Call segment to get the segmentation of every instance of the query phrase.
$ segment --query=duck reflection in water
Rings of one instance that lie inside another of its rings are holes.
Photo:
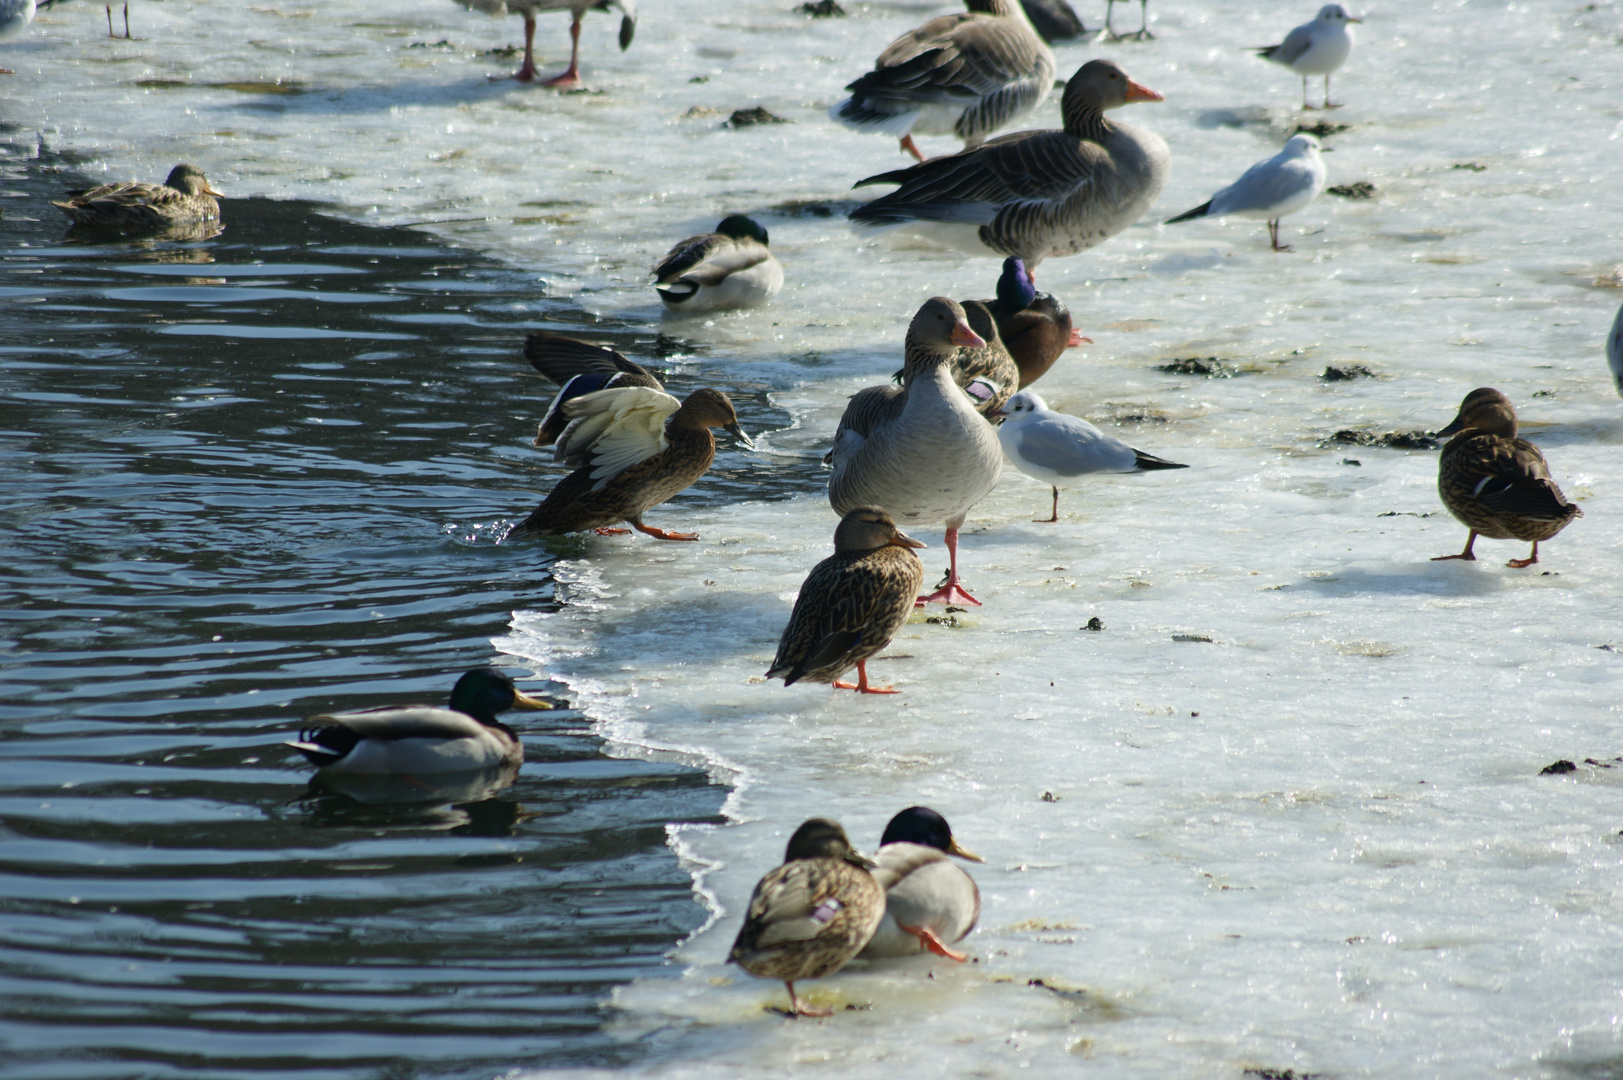
[[[534,814],[514,800],[495,797],[515,783],[521,764],[510,762],[489,769],[469,772],[423,776],[369,775],[322,772],[311,779],[307,790],[295,800],[309,815],[309,823],[317,827],[443,831],[478,836],[504,837],[513,835],[519,823]]]

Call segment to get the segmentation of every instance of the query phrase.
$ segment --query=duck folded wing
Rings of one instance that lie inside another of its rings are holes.
[[[780,867],[762,879],[751,899],[745,929],[753,927],[757,931],[748,946],[757,949],[794,941],[812,941],[825,932],[846,905],[838,896],[838,877],[829,872],[824,860],[796,860]]]
[[[420,706],[390,707],[310,717],[311,723],[341,726],[362,739],[396,740],[407,739],[428,739],[445,740],[480,737],[485,732],[485,726],[469,715],[448,708],[424,705]]]
[[[998,92],[1014,81],[1032,78],[1048,59],[1047,49],[1021,24],[1013,19],[964,14],[936,18],[891,43],[879,57],[875,69],[847,86],[854,96],[867,102],[912,107],[922,104],[965,103]],[[1053,83],[1050,69],[1047,85],[1039,88],[1045,94]]]
[[[1490,460],[1478,464],[1486,465],[1479,480],[1474,482],[1472,496],[1484,507],[1496,514],[1535,520],[1560,520],[1573,516],[1571,504],[1567,503],[1551,477],[1541,451],[1522,440],[1515,440],[1518,445],[1496,447]]]
[[[649,386],[659,390],[658,380],[646,369],[609,347],[549,331],[535,331],[527,335],[524,348],[525,358],[536,371],[561,386],[575,376],[583,374],[625,374],[645,377]]]
[[[668,448],[664,425],[682,404],[669,394],[643,387],[627,387],[599,391],[566,401],[561,408],[571,421],[556,443],[555,460],[576,468],[589,467],[592,480],[596,481],[593,490],[601,490],[614,476]]]
[[[122,182],[88,190],[72,199],[68,206],[96,211],[109,211],[139,207],[165,207],[183,204],[192,197],[185,192],[165,185],[131,182]]]
[[[851,220],[873,227],[902,224],[914,218],[985,225],[993,221],[1001,208],[1014,204],[1047,202],[1061,199],[1092,183],[1095,172],[1116,167],[1103,148],[1056,130],[1013,134],[990,141],[974,149],[859,181],[856,187],[880,183],[898,183],[900,188],[851,212]]]
[[[822,459],[825,464],[831,464],[843,441],[851,451],[866,441],[877,430],[894,422],[905,407],[906,400],[903,387],[891,384],[865,388],[851,396],[838,424],[834,439],[834,448]]]
[[[772,258],[769,249],[755,242],[743,242],[721,234],[710,234],[688,238],[678,243],[652,271],[660,284],[682,278],[711,286],[719,284],[730,275],[746,270]]]

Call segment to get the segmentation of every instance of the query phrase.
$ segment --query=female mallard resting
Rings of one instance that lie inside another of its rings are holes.
[[[783,678],[786,686],[803,679],[867,693],[894,693],[893,688],[868,685],[864,662],[887,646],[911,613],[923,581],[923,565],[910,549],[927,546],[899,532],[889,514],[877,507],[857,507],[846,514],[834,534],[835,554],[817,564],[803,583],[767,678]],[[837,680],[854,666],[860,677],[855,685]]]
[[[752,894],[745,919],[728,957],[753,976],[785,981],[790,996],[791,1015],[827,1016],[832,1009],[814,1009],[801,1003],[793,985],[798,980],[820,978],[836,972],[860,952],[872,936],[885,911],[885,892],[868,871],[876,864],[852,847],[841,825],[828,819],[809,819],[798,828],[788,843],[784,864],[762,878]]]
[[[512,708],[551,709],[552,705],[519,692],[510,678],[494,668],[472,669],[456,681],[447,707],[424,705],[393,706],[311,717],[315,727],[302,730],[298,741],[287,742],[320,769],[335,773],[383,775],[448,773],[481,769],[523,761],[523,747],[515,732],[495,719],[495,714]]]
[[[1472,548],[1478,535],[1496,539],[1517,539],[1533,543],[1529,558],[1508,560],[1507,565],[1519,569],[1538,562],[1538,542],[1552,538],[1583,511],[1567,501],[1552,478],[1542,452],[1528,440],[1517,438],[1517,420],[1509,398],[1493,388],[1478,388],[1465,397],[1454,420],[1437,435],[1452,436],[1440,455],[1438,489],[1446,509],[1470,530],[1464,550],[1458,554],[1436,557],[1432,561],[1475,560]]]
[[[175,166],[162,185],[139,182],[121,182],[70,193],[67,201],[52,201],[77,224],[130,228],[152,228],[220,219],[220,209],[216,199],[224,196],[211,188],[202,172],[187,163]]]
[[[561,387],[539,425],[534,445],[544,447],[553,445],[570,422],[562,408],[563,402],[601,390],[630,386],[640,386],[663,392],[664,387],[652,373],[611,348],[549,331],[534,331],[527,336],[524,350],[526,359],[537,371]]]
[[[655,288],[667,308],[688,313],[759,306],[780,291],[784,280],[783,268],[768,248],[768,232],[748,216],[734,214],[723,219],[712,233],[688,237],[671,248],[652,272],[656,277]]]
[[[967,955],[947,947],[967,936],[978,920],[981,903],[977,885],[968,874],[946,857],[951,854],[977,863],[985,860],[957,844],[945,819],[934,810],[919,805],[900,812],[888,823],[875,856],[878,866],[873,875],[886,891],[886,912],[862,956],[873,958],[914,956],[926,951],[963,963]]]
[[[603,390],[564,401],[560,407],[571,422],[557,440],[554,459],[576,468],[561,480],[533,512],[509,532],[509,538],[536,535],[555,535],[592,529],[603,535],[624,535],[630,531],[611,527],[624,520],[641,532],[666,540],[698,540],[698,535],[672,532],[642,524],[642,514],[689,487],[711,467],[716,447],[709,428],[724,427],[748,449],[754,447],[740,427],[732,404],[725,394],[710,388],[698,389],[682,401],[660,391],[637,386]]]

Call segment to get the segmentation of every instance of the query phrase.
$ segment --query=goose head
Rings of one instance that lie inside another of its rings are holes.
[[[1493,388],[1478,388],[1465,397],[1454,420],[1436,434],[1440,437],[1450,436],[1469,431],[1514,439],[1517,431],[1517,421],[1512,404],[1505,395]]]
[[[1062,99],[1062,111],[1068,132],[1078,122],[1101,112],[1135,102],[1157,102],[1165,100],[1163,95],[1132,80],[1119,65],[1109,59],[1095,59],[1081,66],[1067,83]]]
[[[944,363],[951,359],[959,347],[982,348],[987,342],[970,327],[965,311],[959,303],[947,297],[932,297],[921,307],[909,325],[906,337],[907,364],[904,368],[904,373],[918,363]]]

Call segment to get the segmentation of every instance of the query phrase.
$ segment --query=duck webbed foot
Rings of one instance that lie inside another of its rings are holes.
[[[796,993],[792,982],[786,982],[790,998],[791,1017],[826,1017],[832,1015],[833,1011],[832,1007],[817,1008],[803,1004]]]
[[[929,927],[903,925],[898,923],[900,929],[916,937],[926,950],[936,955],[961,963],[968,961],[967,954],[954,950],[940,940],[938,936]]]
[[[699,535],[695,533],[682,533],[669,531],[655,527],[647,526],[639,521],[634,520],[630,523],[638,531],[662,540],[675,541],[696,541],[700,539]]]
[[[837,680],[832,684],[834,688],[855,690],[860,693],[883,694],[893,694],[901,692],[890,686],[875,686],[868,683],[864,660],[857,664],[859,679],[855,684]]]
[[[928,595],[920,597],[915,601],[915,606],[922,606],[930,603],[963,604],[982,606],[980,601],[963,589],[957,579],[953,578],[934,592]]]
[[[1473,551],[1474,541],[1478,535],[1473,529],[1469,534],[1466,546],[1462,552],[1458,554],[1433,557],[1430,561],[1446,561],[1453,560],[1476,561]]]
[[[1080,331],[1073,328],[1067,341],[1066,348],[1078,347],[1083,344],[1093,344],[1093,339],[1083,336]]]
[[[1524,568],[1538,562],[1538,541],[1532,542],[1532,550],[1530,556],[1525,559],[1512,559],[1508,561],[1506,565],[1511,568]]]
[[[596,534],[605,536],[626,535],[630,535],[632,530],[623,528],[611,527],[598,527],[593,530]]]

